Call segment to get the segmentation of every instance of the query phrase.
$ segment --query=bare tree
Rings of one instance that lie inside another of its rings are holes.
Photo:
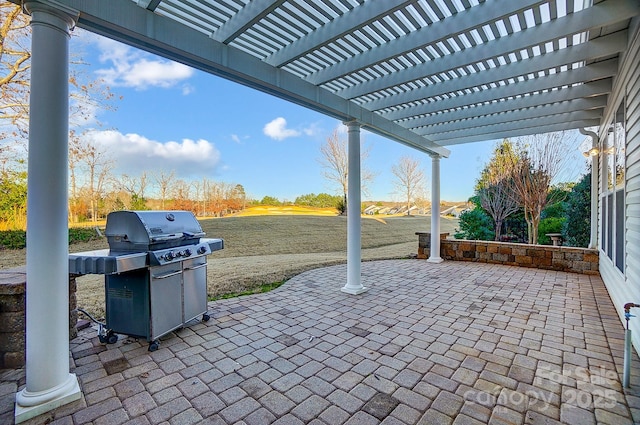
[[[348,141],[340,138],[336,128],[320,149],[321,153],[320,163],[324,170],[323,174],[325,178],[335,185],[340,193],[343,197],[345,207],[343,213],[346,213],[346,208],[348,188]],[[364,162],[368,158],[369,152],[368,148],[361,151],[361,191],[366,193],[368,185],[374,180],[374,174],[364,166]]]
[[[79,221],[80,204],[78,180],[78,169],[80,158],[80,152],[82,147],[79,136],[73,130],[70,131],[69,144],[69,152],[68,156],[70,200],[69,211],[69,221],[75,223]]]
[[[204,182],[197,181],[193,181],[191,184],[195,192],[195,197],[194,202],[196,203],[196,213],[195,211],[196,216],[199,215],[204,215],[204,212],[201,213],[197,211],[198,210],[197,206],[203,203],[204,196],[204,192],[203,190],[204,186]]]
[[[82,205],[83,197],[93,222],[96,222],[100,213],[99,208],[100,200],[104,197],[111,172],[114,166],[114,162],[105,149],[96,144],[89,138],[82,139],[73,132],[71,132],[69,155],[71,202],[70,209],[71,219],[76,220]]]
[[[548,133],[520,138],[516,142],[516,149],[518,156],[518,162],[514,165],[513,184],[514,194],[518,197],[523,208],[528,229],[528,242],[532,244],[538,244],[538,228],[543,210],[547,205],[561,201],[558,197],[566,194],[562,191],[550,191],[551,185],[568,170],[571,164],[571,157],[567,154],[578,145],[571,133],[565,132],[556,133]]]
[[[175,171],[173,170],[169,173],[163,170],[153,174],[153,178],[156,183],[158,187],[159,193],[161,200],[161,208],[165,210],[165,202],[169,194],[170,184],[174,179],[175,175]]]
[[[202,182],[201,189],[202,187],[202,212],[203,216],[207,216],[208,211],[207,207],[207,202],[208,198],[207,195],[211,182],[205,177],[203,177]]]
[[[131,176],[124,174],[121,175],[117,182],[117,186],[125,193],[128,199],[126,206],[126,208],[137,210],[142,210],[146,208],[145,194],[148,182],[146,172],[143,172],[139,177]]]
[[[6,1],[0,4],[0,163],[4,161],[2,157],[10,157],[12,167],[20,166],[27,154],[26,140],[28,135],[31,56],[31,38],[30,17],[22,11],[21,6]],[[82,193],[95,199],[96,190],[100,188],[104,189],[104,181],[100,180],[100,173],[94,176],[94,189],[80,187],[78,180],[82,169],[92,168],[88,163],[90,147],[81,152],[77,149],[84,141],[82,127],[88,124],[97,125],[96,114],[98,110],[114,108],[110,102],[113,98],[109,88],[100,80],[90,80],[90,74],[82,71],[81,65],[85,65],[74,49],[69,78],[69,119],[71,130],[69,135],[70,145],[70,168],[71,200],[69,212],[70,220],[77,221],[82,204],[80,200]],[[78,163],[83,154],[83,164]],[[19,155],[20,160],[15,161]]]
[[[215,216],[223,216],[227,211],[229,206],[229,202],[234,186],[224,182],[212,182],[209,186],[208,196],[209,198],[210,208]]]
[[[495,240],[498,241],[502,232],[502,227],[504,220],[512,214],[518,211],[520,207],[520,200],[516,195],[513,176],[514,170],[514,165],[517,164],[517,156],[512,143],[507,140],[505,140],[496,146],[492,157],[482,172],[481,176],[476,185],[476,190],[479,196],[480,203],[482,207],[493,219],[495,226]]]
[[[191,184],[183,179],[177,179],[179,180],[172,181],[170,189],[171,195],[173,202],[172,208],[182,210],[187,210],[195,212],[195,204],[191,200]]]
[[[0,94],[2,101],[0,105],[0,140],[20,142],[27,138],[28,133],[31,55],[30,50],[31,31],[30,24],[30,17],[21,11],[21,6],[5,1],[0,4]],[[90,80],[88,73],[82,71],[82,66],[87,64],[76,53],[71,61],[69,81],[70,88],[69,117],[70,127],[76,129],[88,123],[93,124],[98,110],[113,109],[112,101],[114,97],[109,88],[102,80]]]
[[[399,159],[398,163],[392,166],[392,172],[396,178],[394,183],[396,188],[397,193],[401,194],[406,202],[407,215],[410,215],[411,211],[412,203],[420,194],[420,190],[424,188],[425,179],[424,172],[419,161],[414,158],[408,156],[404,156]]]
[[[109,174],[114,167],[114,163],[105,150],[94,144],[88,143],[81,146],[80,153],[80,160],[86,168],[87,178],[87,190],[92,221],[97,222],[99,214],[99,202],[102,196],[104,195]]]
[[[418,207],[418,212],[423,213],[429,209],[431,205],[430,192],[427,186],[426,181],[425,184],[422,188],[419,188],[413,200],[414,206]]]
[[[3,2],[0,7],[0,94],[2,101],[0,108],[0,123],[2,127],[0,135],[3,140],[11,140],[26,135],[28,110],[30,56],[29,44],[30,36],[29,17],[21,11],[21,6],[8,2]]]

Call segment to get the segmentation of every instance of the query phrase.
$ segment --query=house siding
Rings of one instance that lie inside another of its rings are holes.
[[[625,162],[625,263],[624,273],[617,269],[607,255],[601,252],[600,259],[600,273],[623,324],[625,323],[623,305],[630,302],[640,304],[640,255],[640,32],[635,24],[628,54],[621,64],[621,70],[620,79],[614,83],[614,91],[610,97],[612,103],[608,106],[614,111],[619,105],[618,99],[624,98],[626,131]],[[633,336],[633,344],[636,350],[640,352],[640,318],[632,318],[629,323]],[[599,226],[603,226],[602,211],[599,211]],[[610,124],[611,119],[603,123],[605,129]],[[603,188],[603,180],[601,177],[600,186],[600,192]],[[601,228],[598,235],[602,235]],[[635,315],[640,316],[636,310]],[[601,126],[601,136],[603,131]]]

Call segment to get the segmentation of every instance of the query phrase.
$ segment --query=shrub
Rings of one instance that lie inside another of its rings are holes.
[[[326,193],[322,193],[318,194],[310,193],[311,194],[302,195],[297,197],[294,202],[295,205],[309,206],[312,207],[325,208],[336,207],[342,198],[340,196],[336,196],[330,195]]]
[[[336,210],[337,209],[339,214],[341,215],[345,215],[347,210],[347,206],[346,199],[342,197],[340,197],[336,206]]]
[[[460,231],[453,236],[458,239],[479,240],[494,240],[494,233],[493,229],[494,225],[492,220],[481,208],[476,208],[472,210],[463,212],[459,218]]]
[[[80,242],[85,242],[93,240],[98,239],[98,235],[95,228],[82,227],[82,228],[79,227],[75,228],[69,228],[69,244],[72,244]]]
[[[26,232],[23,230],[5,230],[0,232],[0,249],[22,249],[26,247]],[[99,237],[94,228],[69,228],[69,243],[70,245],[75,243],[88,241],[98,239]]]
[[[552,233],[561,233],[562,231],[563,225],[567,218],[552,217],[548,217],[550,218],[545,218],[540,221],[538,229],[538,243],[544,245],[551,245],[553,241],[545,234]]]
[[[283,204],[281,201],[274,197],[270,196],[264,196],[260,202],[260,204],[264,205],[273,206],[279,206]]]
[[[5,230],[0,232],[0,249],[21,249],[26,247],[26,232],[23,230]]]
[[[590,189],[591,179],[591,173],[588,173],[574,186],[566,201],[566,215],[567,219],[564,225],[563,232],[567,245],[578,247],[587,247],[590,241],[591,211],[591,193]]]

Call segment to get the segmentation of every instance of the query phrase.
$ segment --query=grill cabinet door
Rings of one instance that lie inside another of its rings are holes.
[[[150,268],[151,279],[150,280],[151,316],[151,335],[150,340],[154,340],[175,329],[182,326],[182,268],[180,262],[172,264]]]
[[[206,285],[207,279],[207,261],[205,256],[186,260],[183,263],[184,300],[184,322],[187,322],[206,312],[207,310],[207,289]]]
[[[139,337],[148,338],[149,334],[149,314],[148,269],[144,268],[124,273],[105,276],[106,321],[107,327],[115,332]]]

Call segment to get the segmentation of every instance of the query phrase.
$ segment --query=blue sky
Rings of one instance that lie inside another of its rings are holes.
[[[94,141],[112,152],[116,162],[115,174],[140,175],[141,171],[175,173],[177,179],[192,180],[206,179],[242,185],[249,196],[258,200],[267,195],[283,200],[293,200],[301,194],[326,192],[334,194],[337,190],[323,177],[320,162],[320,147],[336,128],[345,128],[339,121],[277,98],[86,32],[78,31],[71,44],[72,55],[79,53],[87,64],[85,71],[91,79],[102,78],[120,100],[114,102],[115,110],[96,113],[103,126],[90,134]],[[431,158],[427,155],[371,133],[362,132],[363,144],[370,151],[365,164],[376,176],[365,199],[382,200],[401,200],[400,196],[394,193],[394,178],[390,168],[403,156],[409,156],[421,161],[427,180],[426,190],[431,190]],[[474,183],[493,150],[494,141],[449,147],[451,156],[441,160],[441,200],[463,201],[473,194]]]

